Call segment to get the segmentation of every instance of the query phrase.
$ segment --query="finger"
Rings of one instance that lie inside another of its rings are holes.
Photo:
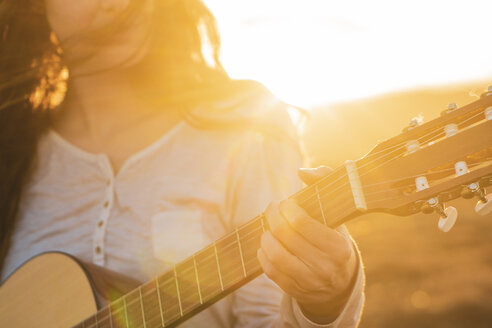
[[[305,291],[302,291],[295,281],[291,278],[283,273],[279,270],[270,262],[265,254],[261,248],[257,251],[257,257],[259,261],[264,273],[272,280],[283,290],[288,294],[296,298],[302,299],[305,294],[310,294]]]
[[[261,244],[261,249],[268,259],[275,267],[275,268],[291,278],[303,289],[309,291],[316,291],[323,287],[322,283],[316,275],[298,258],[290,253],[278,240],[274,238],[271,232],[267,231],[262,237]]]
[[[324,279],[330,276],[335,270],[338,265],[333,259],[333,254],[330,252],[324,252],[318,247],[314,245],[293,229],[288,223],[284,217],[280,214],[278,206],[272,203],[264,213],[270,227],[270,230],[273,235],[289,252],[300,259],[309,268],[316,274]]]
[[[301,302],[308,303],[320,303],[321,301],[326,299],[327,292],[326,291],[326,286],[322,289],[314,291],[307,291],[301,286],[293,279],[276,268],[269,260],[261,248],[257,253],[257,257],[260,264],[262,268],[264,273],[272,280],[285,292],[293,297],[297,300]]]
[[[316,168],[299,168],[298,171],[298,175],[301,180],[308,185],[310,185],[314,183],[323,177],[326,176],[332,172],[334,170],[326,166],[320,166]]]
[[[334,259],[337,259],[342,262],[346,261],[351,256],[353,251],[351,243],[349,239],[344,233],[328,227],[312,218],[304,209],[299,206],[295,200],[290,199],[280,203],[279,208],[281,216],[286,219],[290,227],[300,234],[308,241],[323,252],[331,254]]]

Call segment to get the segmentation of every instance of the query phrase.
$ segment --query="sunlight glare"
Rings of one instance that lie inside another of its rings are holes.
[[[205,0],[218,20],[223,42],[221,57],[224,65],[232,77],[254,79],[263,83],[281,98],[295,105],[310,106],[330,103],[426,85],[447,84],[492,77],[492,66],[489,61],[492,56],[492,44],[486,40],[489,33],[489,13],[492,8],[492,1],[472,0],[466,2],[417,0],[403,3],[389,0],[361,1],[337,1],[315,0],[296,1],[286,0],[259,0],[241,1]]]

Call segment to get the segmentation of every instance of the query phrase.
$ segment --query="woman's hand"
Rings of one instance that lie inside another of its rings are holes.
[[[258,259],[266,275],[274,281],[288,294],[295,298],[306,316],[313,321],[320,323],[328,323],[333,321],[341,312],[347,300],[357,265],[355,253],[351,241],[347,235],[336,229],[329,228],[308,215],[294,200],[286,200],[279,203],[271,203],[265,212],[265,216],[271,229],[263,234],[261,242],[261,247],[258,251]],[[309,184],[315,181],[317,177],[326,175],[328,168],[324,167],[315,170],[301,170],[300,177]]]

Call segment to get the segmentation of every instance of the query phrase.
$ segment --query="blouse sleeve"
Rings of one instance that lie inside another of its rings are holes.
[[[251,219],[264,211],[271,200],[283,200],[297,191],[302,187],[302,183],[297,176],[297,169],[302,166],[302,157],[299,147],[296,143],[258,133],[252,133],[245,142],[245,146],[233,174],[233,182],[230,187],[231,193],[225,215],[230,219],[231,229]],[[364,275],[361,263],[359,259],[359,267],[355,283],[348,301],[339,317],[332,324],[322,325],[316,324],[305,317],[295,300],[286,294],[271,280],[263,274],[238,290],[233,297],[233,313],[236,318],[236,328],[256,327],[354,327],[358,324],[363,302],[363,287]],[[348,234],[346,228],[342,227],[343,232]]]

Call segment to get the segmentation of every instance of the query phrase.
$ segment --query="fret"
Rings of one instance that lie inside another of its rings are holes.
[[[187,313],[201,304],[200,299],[198,286],[195,271],[194,258],[190,257],[176,266],[176,274],[179,288],[179,292],[182,306],[183,313]]]
[[[174,275],[176,286],[178,302],[179,303],[180,315],[183,316],[183,311],[181,301],[181,295],[180,295],[178,279],[177,280],[176,266],[174,266],[173,271],[174,271]]]
[[[244,277],[240,255],[239,245],[235,234],[229,234],[216,242],[217,256],[219,260],[220,264],[220,270],[224,288],[230,287],[241,281]]]
[[[159,281],[157,276],[155,280],[157,293],[158,295],[159,309],[161,320],[162,327],[165,327],[164,316],[163,317],[162,303],[160,290],[159,285]]]
[[[247,275],[246,272],[246,268],[244,263],[244,259],[241,246],[240,237],[238,231],[238,230],[236,227],[235,233],[238,245],[239,251],[239,253],[241,261],[244,277],[248,276]]]
[[[143,304],[142,290],[140,286],[138,289],[139,293],[140,304],[142,316],[142,319],[144,328],[148,328],[146,327],[145,314]]]
[[[105,307],[96,314],[96,327],[99,328],[109,328],[111,327],[110,316],[110,309],[109,307]]]
[[[267,219],[266,221],[266,216],[265,218],[264,214],[262,214],[258,216],[259,220],[261,221],[262,227],[264,232],[269,229],[269,225]]]
[[[261,217],[257,217],[257,219],[253,220],[242,226],[238,229],[238,233],[240,237],[241,241],[241,248],[247,275],[255,274],[259,271],[260,265],[257,259],[257,252],[261,245],[261,237],[263,233],[264,224]]]
[[[160,314],[160,310],[158,296],[158,292],[155,281],[151,280],[140,287],[141,293],[141,304],[144,327],[149,328],[158,327],[162,327],[162,322]]]
[[[196,262],[196,258],[194,254],[193,256],[193,260],[195,276],[196,281],[197,285],[198,292],[199,294],[200,304],[203,304],[203,300],[202,298],[200,284],[198,276],[198,271]]]
[[[109,304],[111,317],[111,321],[113,326],[120,327],[128,326],[126,319],[126,312],[124,308],[124,302],[123,298],[120,298]]]
[[[111,306],[108,306],[107,309],[108,309],[108,313],[110,325],[110,328],[113,328],[113,316],[111,308]]]
[[[220,282],[221,290],[224,291],[224,285],[221,272],[220,263],[219,261],[217,247],[216,242],[214,242],[214,249],[216,261],[219,278]]]
[[[133,328],[134,327],[144,328],[144,323],[142,314],[140,294],[139,289],[136,289],[126,295],[124,299],[129,326]]]
[[[152,280],[140,286],[140,301],[143,323],[145,328],[156,327],[161,327],[161,322],[159,305],[156,285],[154,281]]]
[[[335,227],[339,225],[342,219],[356,211],[353,195],[349,179],[346,174],[346,169],[338,169],[329,176],[320,180],[311,186],[306,188],[299,192],[294,196],[298,202],[309,214],[320,222],[330,227]],[[316,201],[313,203],[314,198]]]
[[[96,327],[96,316],[94,315],[84,320],[82,324],[83,326],[84,327],[92,327],[90,328]]]
[[[318,191],[318,186],[316,183],[315,187],[317,199],[319,204],[320,210],[324,225],[327,225],[326,217],[325,216],[322,203],[320,198],[319,189]]]
[[[126,298],[127,297],[123,296],[123,306],[125,317],[126,327],[129,328],[128,311],[126,304]]]
[[[156,281],[152,280],[141,286],[141,299],[142,313],[144,325],[145,328],[158,327],[162,327],[162,323],[161,310],[160,304],[158,296],[158,290],[156,287]]]
[[[270,227],[263,213],[182,262],[175,265],[173,269],[115,301],[92,317],[81,322],[77,327],[105,328],[121,327],[152,328],[173,326],[185,316],[201,306],[224,295],[225,293],[261,273],[261,267],[257,258],[257,252],[261,245],[261,237]],[[336,173],[328,179],[324,179],[292,196],[312,216],[324,225],[335,226],[340,220],[354,211],[352,192],[343,173]]]
[[[201,292],[202,300],[204,302],[214,297],[224,290],[222,286],[218,263],[218,258],[216,255],[216,248],[212,245],[195,254],[194,258],[196,265],[196,270]]]
[[[327,220],[327,225],[331,227],[335,227],[340,224],[339,220],[344,217],[356,211],[353,201],[351,192],[350,187],[345,187],[345,188],[338,190],[336,194],[329,194],[327,191],[325,196],[321,190],[320,193],[320,197],[325,205],[323,208],[325,216]],[[332,206],[326,206],[328,200],[332,204],[337,204]]]
[[[173,270],[172,270],[162,275],[158,278],[159,287],[159,291],[161,296],[161,308],[163,312],[163,316],[166,324],[174,321],[175,320],[180,319],[181,315],[175,279]]]
[[[319,222],[324,224],[330,227],[334,227],[340,224],[339,220],[355,210],[351,188],[348,183],[348,179],[343,174],[343,172],[338,172],[329,180],[322,180],[312,186],[305,189],[293,196],[304,209],[314,218]]]

